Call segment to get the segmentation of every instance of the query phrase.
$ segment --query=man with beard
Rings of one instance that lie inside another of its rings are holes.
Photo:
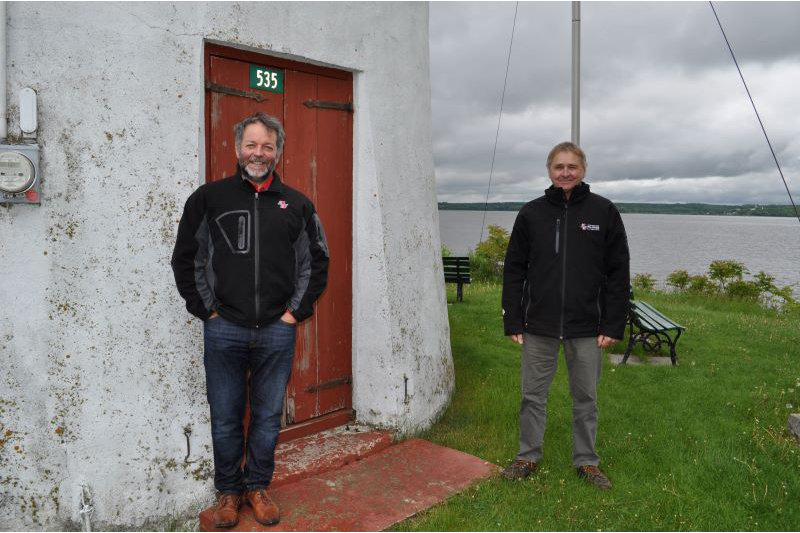
[[[279,120],[261,112],[238,123],[234,128],[237,169],[236,175],[202,185],[188,198],[179,226],[172,262],[177,287],[189,312],[204,321],[204,356],[214,455],[215,485],[220,497],[212,517],[216,528],[232,527],[238,523],[241,504],[251,505],[256,520],[265,525],[279,522],[279,509],[266,492],[274,471],[274,453],[278,438],[284,395],[292,367],[296,324],[313,315],[313,304],[327,285],[328,249],[322,225],[310,199],[283,183],[275,169],[283,149],[285,133]],[[245,441],[243,429],[248,369],[250,373],[249,401],[251,409],[244,468]]]
[[[519,452],[515,460],[502,474],[509,479],[522,479],[536,472],[541,456],[545,428],[548,391],[556,371],[559,349],[563,344],[572,400],[573,463],[579,477],[602,489],[611,489],[611,481],[598,467],[600,459],[595,449],[598,416],[596,390],[601,370],[601,349],[619,341],[624,333],[629,302],[629,253],[626,234],[620,214],[612,202],[591,192],[584,180],[587,166],[584,151],[574,143],[566,142],[554,147],[548,155],[546,166],[552,184],[542,196],[523,206],[515,221],[505,259],[502,301],[505,334],[523,346]]]

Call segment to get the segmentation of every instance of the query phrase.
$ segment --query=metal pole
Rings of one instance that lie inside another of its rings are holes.
[[[571,139],[573,143],[580,145],[580,1],[573,1],[572,4],[572,130]]]

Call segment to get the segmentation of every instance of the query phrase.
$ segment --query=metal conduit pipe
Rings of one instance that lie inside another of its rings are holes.
[[[580,18],[580,1],[573,1],[572,4],[572,132],[571,139],[573,143],[580,145]]]
[[[8,130],[7,119],[7,62],[6,58],[7,52],[6,48],[7,32],[6,7],[7,2],[0,0],[0,140],[6,142]]]

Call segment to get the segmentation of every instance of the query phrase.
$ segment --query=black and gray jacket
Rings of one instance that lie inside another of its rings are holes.
[[[623,338],[629,303],[629,253],[626,235],[620,214],[612,202],[589,191],[589,184],[581,183],[573,189],[568,202],[561,188],[549,187],[543,196],[528,203],[521,209],[515,221],[505,259],[502,301],[505,335],[525,333],[560,338],[572,338],[602,335],[618,339]]]
[[[276,171],[268,189],[258,193],[238,170],[236,175],[202,185],[187,199],[179,227],[172,259],[172,265],[177,287],[190,313],[205,321],[215,310],[224,318],[242,326],[257,327],[274,322],[288,309],[299,322],[313,315],[313,304],[326,286],[329,255],[323,227],[312,203],[306,196],[283,183]]]

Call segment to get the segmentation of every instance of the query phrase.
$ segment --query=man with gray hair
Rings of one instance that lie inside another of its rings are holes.
[[[274,453],[278,438],[285,391],[292,368],[296,324],[313,315],[313,305],[327,284],[328,248],[321,222],[310,199],[284,183],[276,171],[286,136],[279,120],[261,112],[238,123],[234,128],[237,174],[199,187],[188,199],[180,222],[172,260],[176,284],[189,312],[204,321],[204,356],[214,455],[215,485],[220,497],[212,517],[216,528],[235,527],[242,503],[252,506],[255,519],[265,525],[279,522],[279,509],[266,492],[275,470]],[[250,422],[247,433],[246,462],[242,468],[245,451],[243,420],[247,390],[246,372],[250,370]]]
[[[546,165],[552,185],[545,194],[522,207],[515,221],[505,258],[502,302],[505,334],[523,347],[519,451],[515,460],[502,474],[508,479],[520,479],[534,473],[542,456],[542,445],[545,429],[548,391],[556,370],[559,349],[563,345],[572,399],[573,464],[579,477],[602,489],[612,488],[609,479],[598,467],[600,459],[595,449],[598,416],[596,390],[602,366],[601,349],[623,338],[629,303],[629,253],[626,234],[620,214],[612,202],[591,192],[584,180],[587,165],[584,151],[574,143],[566,142],[554,147],[548,156]]]

